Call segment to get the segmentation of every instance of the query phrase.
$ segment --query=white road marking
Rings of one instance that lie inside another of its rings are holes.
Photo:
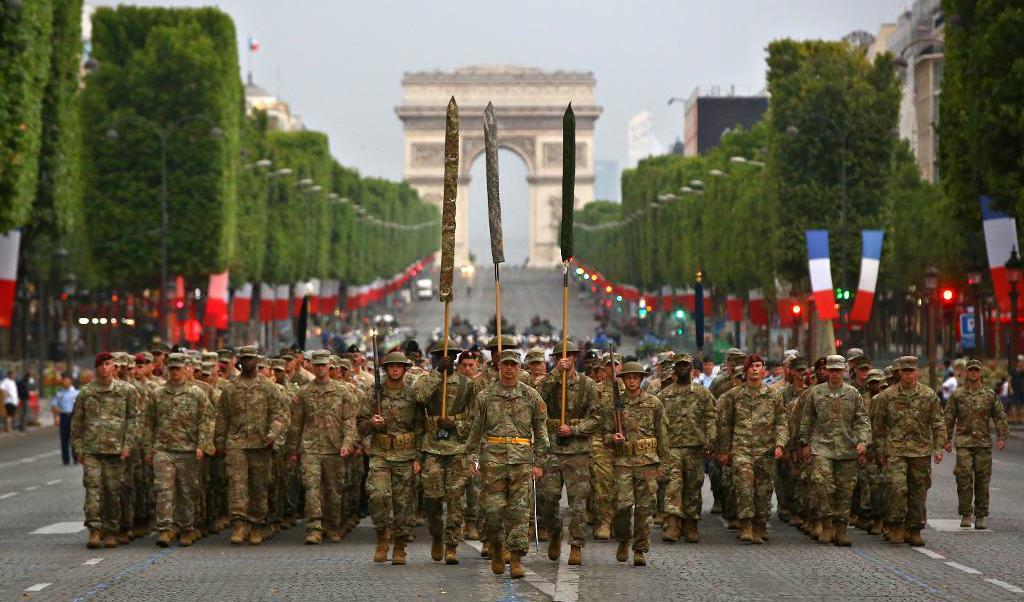
[[[946,559],[943,555],[923,547],[913,547],[912,549],[929,557],[935,559]]]
[[[57,479],[46,482],[45,485],[50,486],[58,484],[62,482],[62,480],[60,479]]]
[[[27,487],[23,490],[27,492],[36,490],[40,488],[40,486],[31,486]]]
[[[66,522],[59,522],[39,528],[29,534],[51,535],[60,534],[72,534],[81,532],[87,529],[81,521],[70,521]]]
[[[990,578],[985,578],[986,581],[998,586],[1009,591],[1013,593],[1024,593],[1024,589],[1006,582],[1002,581],[998,579]]]
[[[35,462],[36,461],[48,457],[55,456],[60,454],[60,450],[56,450],[47,452],[28,457],[10,461],[0,462],[0,468]]]
[[[579,591],[580,571],[578,566],[569,566],[566,561],[560,561],[556,577],[553,598],[554,602],[577,602],[579,597]],[[566,545],[563,545],[563,558],[566,553]]]
[[[24,592],[39,592],[53,584],[51,583],[37,583],[25,589]]]
[[[992,529],[978,530],[960,527],[960,519],[928,519],[927,526],[931,529],[942,532],[959,533],[985,533],[992,532]]]
[[[981,574],[981,571],[961,564],[956,562],[951,561],[947,561],[943,564],[945,564],[969,574]]]
[[[19,492],[10,492],[0,495],[0,500],[5,499],[7,499],[15,496],[19,494]]]
[[[555,597],[555,585],[545,579],[536,573],[529,569],[524,567],[525,573],[523,580],[549,597]],[[482,549],[482,543],[478,541],[463,541],[463,543],[474,549],[478,552]]]
[[[103,558],[91,558],[82,563],[84,564],[82,565],[94,566],[100,563],[105,559]]]

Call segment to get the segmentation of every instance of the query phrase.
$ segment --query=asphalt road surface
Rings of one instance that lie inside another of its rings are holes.
[[[302,546],[302,528],[286,531],[259,547],[231,547],[226,533],[204,539],[192,547],[159,549],[153,536],[113,550],[86,550],[82,513],[81,469],[60,465],[56,428],[44,427],[25,434],[0,435],[0,599],[89,600],[543,600],[780,599],[989,600],[1018,598],[1024,591],[1024,509],[1019,501],[1024,495],[1024,440],[1013,437],[1006,451],[995,455],[990,531],[959,530],[951,456],[935,469],[929,500],[930,525],[924,532],[927,547],[891,546],[854,529],[852,549],[818,545],[773,519],[768,546],[741,545],[709,511],[710,495],[706,493],[701,545],[663,544],[656,529],[647,568],[615,563],[615,543],[586,542],[584,567],[567,567],[567,548],[558,564],[532,551],[525,560],[528,578],[517,581],[491,575],[488,562],[477,555],[478,541],[460,545],[461,565],[447,566],[430,561],[427,528],[417,527],[417,540],[409,548],[409,564],[403,567],[372,564],[373,531],[367,519],[340,544]]]

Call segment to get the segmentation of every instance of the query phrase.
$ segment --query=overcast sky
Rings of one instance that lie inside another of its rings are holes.
[[[290,103],[309,128],[326,132],[336,159],[367,174],[395,179],[402,178],[402,128],[393,108],[401,101],[402,72],[453,68],[473,64],[517,64],[552,69],[592,71],[597,79],[596,99],[605,108],[595,130],[595,158],[627,166],[627,120],[645,108],[653,114],[655,136],[666,146],[682,136],[682,105],[666,106],[672,96],[687,98],[697,86],[717,84],[756,89],[764,88],[765,47],[777,37],[836,39],[858,28],[876,34],[881,23],[892,22],[911,2],[904,0],[521,0],[498,2],[479,0],[374,0],[368,3],[343,0],[228,0],[217,2],[183,0],[139,1],[132,4],[174,6],[216,5],[233,17],[237,30],[241,69],[247,69],[247,37],[254,36],[262,46],[251,62],[255,81]],[[510,182],[525,177],[525,169],[513,155],[502,154],[503,198],[526,194],[526,182]],[[474,201],[484,190],[481,177],[473,178]],[[505,238],[525,237],[525,215],[520,226]],[[86,0],[93,5],[113,5],[119,2]],[[482,165],[473,167],[473,176],[482,176]],[[486,246],[471,245],[479,257]],[[473,217],[480,213],[474,202]]]

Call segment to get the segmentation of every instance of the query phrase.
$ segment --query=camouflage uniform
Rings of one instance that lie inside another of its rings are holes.
[[[590,484],[591,494],[591,517],[596,531],[606,527],[610,528],[613,516],[613,493],[615,484],[612,467],[612,451],[606,443],[602,425],[591,438]],[[613,391],[609,379],[598,384],[598,413],[602,418],[611,412]],[[618,386],[622,389],[623,385],[619,381]]]
[[[669,437],[667,456],[662,463],[668,478],[665,496],[665,511],[668,515],[684,519],[699,519],[702,507],[702,489],[704,481],[704,462],[705,452],[712,450],[717,437],[717,410],[715,402],[709,391],[700,385],[691,382],[686,384],[674,383],[661,390],[658,396],[664,405],[668,424],[667,428]]]
[[[803,475],[803,464],[797,461],[796,445],[799,426],[794,419],[794,410],[797,399],[806,388],[801,381],[799,386],[790,381],[778,389],[786,411],[787,421],[790,437],[783,458],[777,461],[776,467],[775,491],[777,499],[780,518],[787,519],[792,516],[801,516],[800,481]]]
[[[590,437],[599,430],[600,422],[597,385],[588,377],[570,369],[566,383],[566,400],[565,423],[573,429],[572,435],[562,440],[556,433],[561,423],[561,397],[563,370],[556,369],[538,383],[538,390],[545,403],[547,412],[547,435],[549,443],[549,454],[538,489],[538,512],[552,542],[562,541],[563,524],[558,512],[563,486],[566,490],[571,518],[569,527],[570,545],[583,547],[587,521],[587,500],[590,494]]]
[[[214,454],[214,433],[216,418],[208,397],[200,388],[187,382],[177,385],[169,382],[157,392],[148,409],[146,421],[151,438],[147,439],[146,455],[152,458],[156,496],[157,529],[165,532],[175,527],[184,535],[195,526],[195,512],[199,481],[200,460],[195,457],[197,449],[208,455]]]
[[[943,414],[936,395],[932,389],[920,383],[906,391],[901,383],[888,388],[877,396],[878,404],[878,444],[888,464],[891,484],[887,517],[890,526],[918,533],[927,521],[926,508],[927,492],[931,485],[930,456],[940,450],[946,439],[946,429]],[[897,360],[899,365],[910,365],[908,359]],[[914,357],[912,364],[916,368],[917,361]]]
[[[125,478],[125,464],[120,455],[126,453],[131,454],[140,443],[141,430],[139,409],[141,402],[137,391],[126,382],[115,379],[105,387],[97,380],[83,386],[77,398],[71,424],[71,444],[83,465],[83,473],[85,526],[91,531],[104,531],[110,536],[118,531],[122,515],[121,504]]]
[[[505,545],[515,554],[525,554],[529,543],[527,527],[531,507],[530,498],[532,467],[545,465],[549,445],[545,423],[546,411],[544,402],[533,388],[520,382],[509,388],[496,382],[477,394],[477,413],[471,427],[466,446],[470,462],[479,463],[481,475],[480,509],[484,515],[486,539],[491,545],[493,555]]]
[[[774,459],[772,453],[776,447],[785,447],[788,440],[788,429],[785,410],[779,393],[762,384],[756,388],[745,384],[728,390],[719,401],[720,427],[718,452],[730,454],[734,477],[733,481],[737,518],[766,521],[770,515],[773,487]]]
[[[980,383],[975,388],[968,383],[956,388],[945,407],[946,441],[956,445],[956,465],[954,471],[956,478],[959,503],[958,512],[963,516],[973,515],[979,518],[987,517],[989,509],[989,487],[992,470],[992,442],[989,425],[994,423],[998,440],[1005,441],[1008,436],[1008,426],[1004,407],[993,391]]]
[[[143,451],[140,445],[132,455],[140,461],[133,461],[133,472],[132,479],[135,485],[134,489],[135,497],[133,501],[134,511],[134,525],[139,535],[147,533],[151,525],[150,521],[155,518],[154,479],[153,466],[142,461]],[[149,387],[144,380],[134,379],[129,382],[135,387],[140,399],[139,413],[140,419],[140,441],[147,441],[152,435],[149,424],[143,419],[153,401],[157,387]]]
[[[448,431],[448,439],[438,439],[443,374],[433,370],[418,377],[412,393],[425,416],[425,425],[421,448],[423,459],[421,477],[426,515],[432,539],[449,547],[456,547],[462,538],[464,523],[464,509],[469,472],[465,443],[476,411],[476,387],[474,382],[459,373],[448,374],[447,381],[445,416],[455,423],[455,428]]]

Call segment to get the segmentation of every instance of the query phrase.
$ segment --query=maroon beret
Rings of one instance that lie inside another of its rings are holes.
[[[109,352],[105,351],[98,353],[95,357],[95,361],[94,366],[98,367],[105,362],[113,359],[113,354]]]
[[[757,353],[752,353],[748,355],[744,363],[743,369],[744,373],[749,370],[753,363],[758,362],[764,364],[763,360]]]

